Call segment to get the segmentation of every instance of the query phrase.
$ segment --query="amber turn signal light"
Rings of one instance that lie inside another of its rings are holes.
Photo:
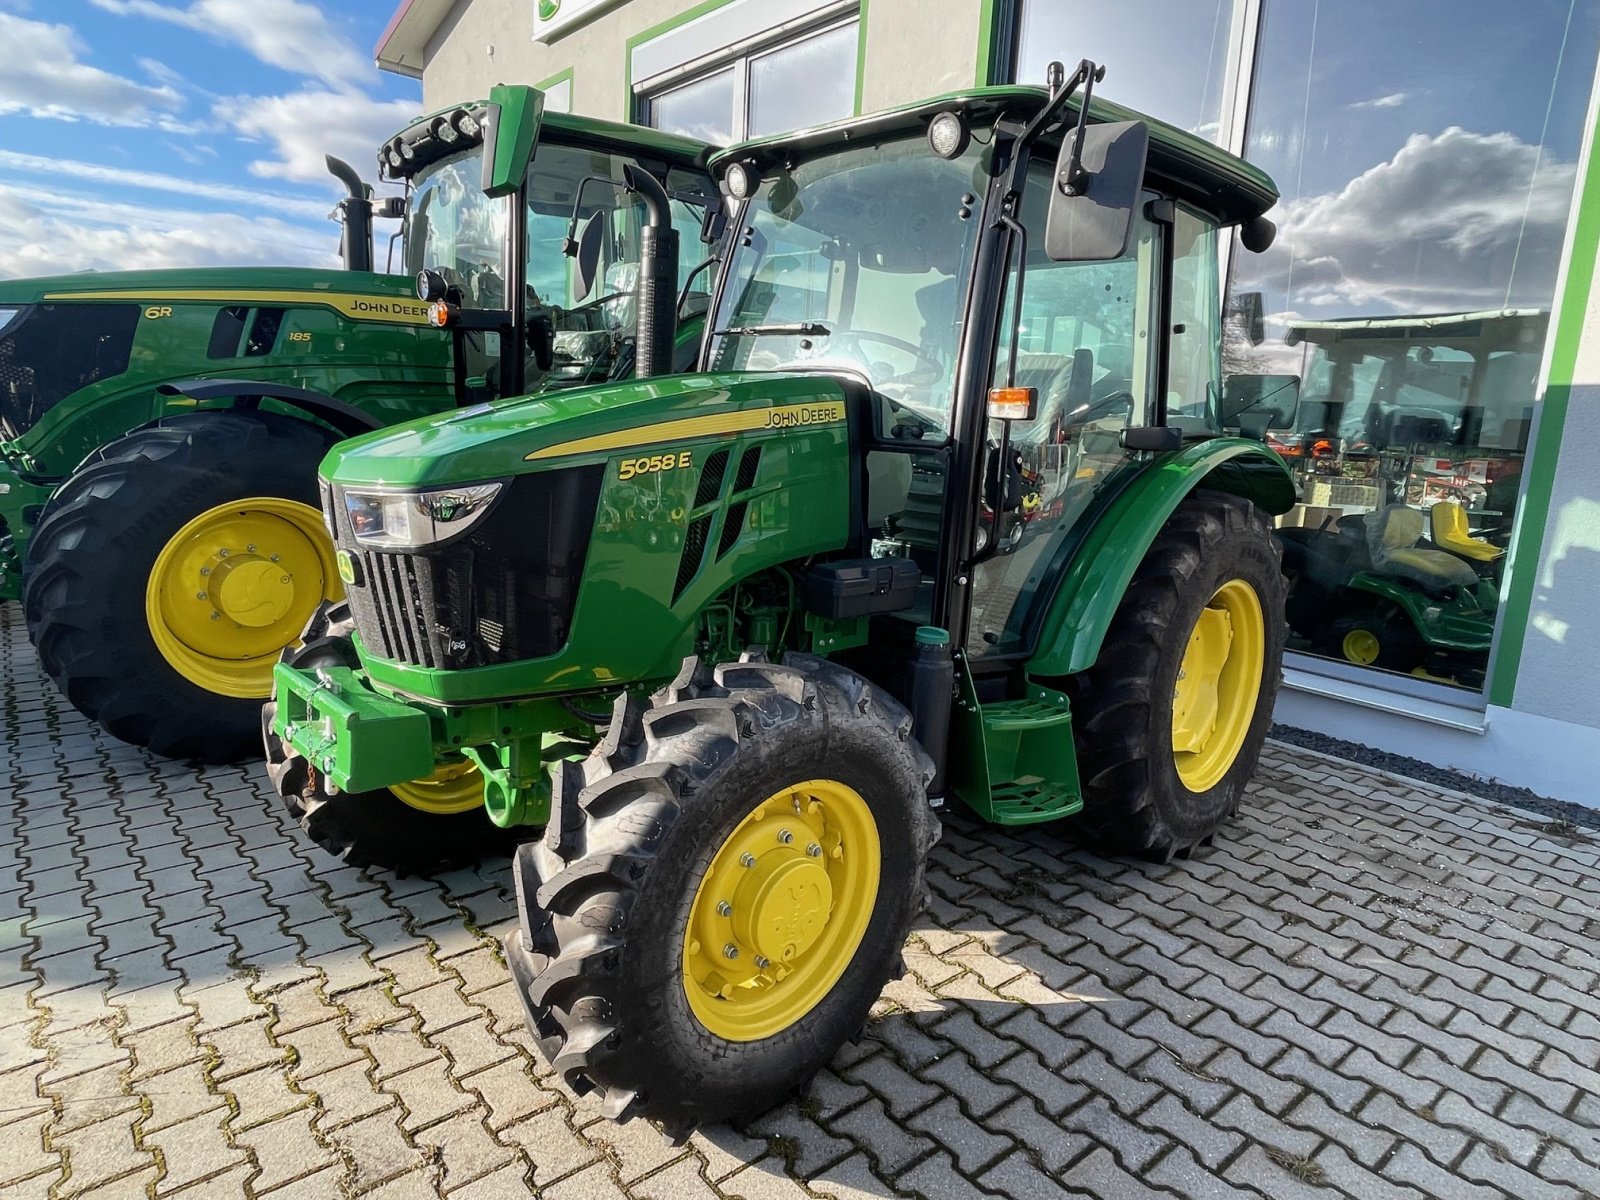
[[[439,328],[446,328],[451,322],[451,315],[449,303],[438,301],[429,305],[428,312],[428,321],[430,325]]]
[[[1037,389],[1030,387],[999,387],[990,389],[988,396],[987,414],[990,419],[1003,420],[1034,420],[1037,410]]]

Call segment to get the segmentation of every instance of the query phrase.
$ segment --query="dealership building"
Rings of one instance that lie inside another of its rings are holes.
[[[1279,721],[1571,800],[1600,805],[1600,349],[1600,297],[1592,286],[1600,244],[1600,172],[1594,152],[1600,5],[1572,0],[1419,0],[1403,5],[1364,0],[402,0],[376,52],[382,68],[420,79],[428,109],[484,96],[494,82],[538,84],[550,108],[653,126],[718,142],[768,135],[990,83],[1043,83],[1049,62],[1092,58],[1109,69],[1098,94],[1209,138],[1270,172],[1280,189],[1277,244],[1260,256],[1232,246],[1226,256],[1224,369],[1260,394],[1274,421],[1266,435],[1294,467],[1301,501],[1280,522],[1291,586],[1290,643]]]

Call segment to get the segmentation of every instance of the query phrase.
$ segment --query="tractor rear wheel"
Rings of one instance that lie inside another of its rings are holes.
[[[575,1092],[600,1092],[606,1116],[653,1118],[675,1136],[703,1123],[763,1112],[803,1085],[863,1024],[886,982],[902,969],[901,949],[921,902],[924,859],[938,829],[925,792],[932,766],[910,738],[910,718],[899,704],[845,669],[809,656],[791,656],[779,665],[747,658],[704,673],[691,658],[677,681],[644,704],[620,698],[607,736],[585,762],[558,774],[551,820],[542,842],[519,848],[514,864],[521,928],[506,940],[507,957],[540,1049]]]
[[[1280,568],[1281,551],[1265,514],[1240,497],[1204,490],[1188,498],[1167,521],[1137,569],[1110,626],[1095,666],[1073,680],[1073,706],[1082,717],[1074,732],[1085,803],[1076,828],[1100,849],[1165,861],[1211,838],[1236,810],[1267,733],[1280,678],[1284,638],[1285,581]]]
[[[443,767],[428,779],[362,793],[330,792],[321,773],[272,730],[277,704],[271,700],[259,710],[269,778],[306,834],[320,847],[352,866],[385,868],[401,875],[426,873],[452,865],[472,863],[512,847],[516,834],[494,825],[485,812],[480,772],[467,763]],[[284,650],[282,659],[298,669],[360,665],[350,636],[354,625],[347,602],[321,605],[303,632],[303,645]]]
[[[253,754],[258,747],[259,704],[271,693],[271,671],[283,647],[293,642],[318,604],[343,594],[317,496],[316,471],[336,436],[304,420],[263,412],[211,411],[169,418],[113,441],[94,454],[52,497],[29,544],[23,611],[42,665],[74,707],[118,738],[169,757],[228,763]]]

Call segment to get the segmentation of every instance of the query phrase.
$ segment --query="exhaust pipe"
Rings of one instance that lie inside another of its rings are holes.
[[[640,379],[672,373],[677,329],[677,281],[679,261],[679,234],[672,226],[669,199],[661,184],[645,170],[631,165],[624,167],[624,185],[643,200],[647,210],[647,224],[640,232],[640,254],[637,296],[637,322],[635,376]]]
[[[325,159],[327,169],[347,190],[348,196],[338,202],[341,226],[340,255],[347,271],[371,272],[374,268],[373,217],[368,187],[349,164],[328,154]]]

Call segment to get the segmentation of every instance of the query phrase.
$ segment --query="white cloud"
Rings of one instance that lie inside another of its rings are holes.
[[[375,77],[374,63],[333,26],[319,7],[304,0],[194,0],[185,6],[149,0],[90,0],[96,7],[111,13],[160,20],[197,31],[220,41],[240,46],[262,62],[292,73],[319,78],[332,86],[344,87]]]
[[[280,96],[228,98],[215,105],[214,115],[246,139],[271,146],[275,156],[250,162],[249,171],[259,177],[309,183],[326,183],[329,179],[323,160],[327,153],[346,160],[369,182],[375,173],[378,144],[406,126],[418,113],[415,101],[377,101],[356,93],[310,90]]]
[[[1515,306],[1549,306],[1576,176],[1575,165],[1550,158],[1510,133],[1478,134],[1454,126],[1437,135],[1414,134],[1391,159],[1369,169],[1339,190],[1287,202],[1274,211],[1280,234],[1267,254],[1240,256],[1238,288],[1265,287],[1279,306],[1286,303],[1317,317],[1363,313],[1409,314]],[[1291,256],[1293,295],[1283,294],[1291,279]]]
[[[0,149],[0,168],[10,173],[65,177],[105,185],[107,194],[115,194],[125,189],[150,190],[250,207],[310,219],[325,217],[330,209],[328,201],[287,197],[247,187],[193,180],[165,174],[65,159],[50,158]],[[117,204],[106,206],[114,213]],[[18,188],[19,192],[27,195],[27,189]]]
[[[132,270],[232,265],[237,266],[296,265],[337,268],[337,228],[332,223],[305,227],[278,219],[222,212],[184,212],[120,203],[110,207],[98,198],[68,191],[52,191],[0,183],[0,277],[43,276],[89,270]]]
[[[1356,109],[1378,109],[1397,108],[1402,106],[1413,98],[1413,94],[1406,92],[1398,92],[1350,104],[1348,107]]]
[[[68,26],[35,21],[0,11],[0,42],[7,59],[6,69],[0,73],[0,115],[23,112],[38,118],[91,121],[103,125],[181,127],[170,115],[183,106],[183,97],[170,83],[152,87],[81,62],[85,47]]]

